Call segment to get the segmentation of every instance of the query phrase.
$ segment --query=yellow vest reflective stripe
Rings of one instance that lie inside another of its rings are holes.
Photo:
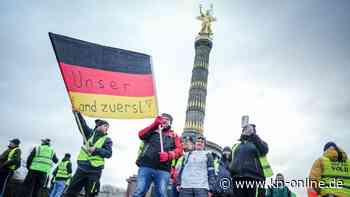
[[[91,166],[96,167],[100,167],[104,165],[104,158],[98,155],[92,155],[84,148],[86,147],[82,147],[78,156],[78,161],[89,161],[91,165]],[[93,146],[93,147],[98,148],[102,148],[103,144],[104,144],[106,139],[107,139],[107,136],[103,136],[97,140]],[[93,136],[89,138],[88,143],[91,144],[93,143],[94,134]]]
[[[216,176],[218,174],[219,170],[220,163],[219,158],[218,160],[217,158],[213,160],[213,164]]]
[[[68,163],[70,163],[70,161],[66,160],[68,161],[63,161],[65,162],[61,161],[58,165],[58,167],[56,177],[59,178],[68,178],[70,177],[70,173],[69,175],[67,168]]]
[[[142,151],[143,153],[144,147],[144,143],[145,142],[141,141],[138,152],[138,156],[141,155]]]
[[[345,162],[334,162],[329,159],[330,158],[324,157],[322,158],[323,166],[323,170],[320,181],[322,181],[326,186],[322,188],[320,188],[320,195],[332,194],[335,195],[341,195],[339,194],[350,196],[350,159]],[[337,183],[337,181],[343,182],[342,183],[341,188],[335,188]]]
[[[262,156],[260,157],[259,158],[260,162],[263,169],[264,177],[271,177],[273,176],[273,172],[271,167],[268,161],[266,156]]]
[[[174,158],[171,163],[171,167],[175,167],[177,162],[176,158],[175,160]]]
[[[176,168],[180,168],[183,162],[183,160],[184,156],[182,156],[179,158],[178,159],[175,166]]]
[[[267,159],[266,155],[264,156],[260,156],[259,159],[261,165],[263,170],[264,177],[272,177],[273,175],[273,171]],[[239,145],[239,143],[235,144],[234,144],[232,148],[232,161],[234,157],[234,153],[236,149]]]
[[[40,145],[40,146],[36,148],[36,152],[31,165],[30,168],[32,170],[40,171],[41,172],[50,173],[52,166],[52,158],[54,154],[53,148],[47,145]]]
[[[7,161],[12,160],[15,153],[17,149],[20,149],[17,147],[15,148],[14,148],[11,150],[10,151],[8,155]],[[14,164],[8,167],[10,170],[15,170],[16,168],[16,164]]]

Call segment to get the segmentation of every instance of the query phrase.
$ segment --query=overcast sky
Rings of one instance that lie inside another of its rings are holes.
[[[334,141],[350,154],[350,135],[348,125],[350,118],[350,97],[348,84],[350,84],[350,22],[350,0],[327,1],[317,0],[298,1],[276,0],[265,1],[255,0],[218,0],[214,2],[214,13],[218,20],[213,26],[214,35],[213,47],[210,56],[208,91],[205,125],[205,134],[208,139],[222,146],[232,145],[240,135],[240,116],[247,114],[256,125],[260,137],[268,142],[270,150],[268,157],[275,172],[283,172],[288,179],[306,177],[312,164],[322,153],[323,145],[330,140]],[[72,115],[69,100],[48,36],[48,31],[104,45],[147,53],[152,56],[157,88],[160,111],[174,114],[174,129],[181,135],[185,120],[185,113],[191,74],[194,58],[194,39],[200,28],[200,22],[195,19],[199,12],[198,7],[199,1],[186,0],[166,1],[161,0],[125,1],[110,0],[98,1],[87,0],[33,1],[5,0],[0,7],[0,57],[1,125],[0,142],[4,148],[9,139],[16,137],[21,138],[25,159],[32,146],[39,144],[40,139],[46,137],[51,138],[53,146],[60,158],[66,152],[71,152],[75,158],[81,144],[82,140]],[[107,160],[101,183],[107,183],[126,188],[126,178],[138,171],[135,162],[139,140],[137,136],[138,131],[153,121],[152,120],[109,120],[111,124],[110,135],[114,143],[113,159]],[[93,119],[87,119],[93,128]]]

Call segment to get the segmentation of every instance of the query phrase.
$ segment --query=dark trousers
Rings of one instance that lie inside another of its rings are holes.
[[[208,190],[203,188],[181,188],[179,195],[179,197],[208,197]]]
[[[22,195],[28,197],[39,197],[39,193],[45,186],[47,179],[47,174],[44,172],[37,171],[33,170],[29,170],[28,173],[25,178],[23,188]]]
[[[214,197],[237,197],[233,195],[235,194],[231,193],[215,193],[211,196]]]
[[[82,170],[78,168],[73,177],[66,191],[65,196],[66,197],[77,197],[83,188],[85,188],[85,196],[88,197],[96,197],[99,191],[100,183],[99,181],[101,176],[101,172],[92,172],[94,173],[88,172],[82,171]]]
[[[235,197],[265,197],[264,181],[259,181],[255,179],[243,177],[238,177],[240,178],[234,178],[233,183],[233,193]]]
[[[13,173],[9,171],[0,171],[0,196],[5,194],[5,192],[7,184]]]

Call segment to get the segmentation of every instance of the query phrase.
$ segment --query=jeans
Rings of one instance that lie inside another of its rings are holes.
[[[136,186],[135,192],[133,193],[133,197],[144,197],[149,189],[150,186],[152,181],[154,182],[156,196],[159,197],[167,197],[167,187],[169,182],[170,174],[169,172],[146,167],[140,167],[138,171],[137,181]]]
[[[55,181],[53,188],[49,196],[50,197],[61,197],[65,187],[65,181],[61,180],[57,181]]]
[[[177,190],[175,182],[172,186],[172,197],[179,197],[179,192]]]

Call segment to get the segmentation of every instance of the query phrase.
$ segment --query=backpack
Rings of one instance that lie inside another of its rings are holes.
[[[218,171],[215,178],[216,178],[216,183],[214,187],[214,191],[212,191],[216,194],[232,194],[233,192],[233,184],[232,179],[230,173],[231,172],[227,169],[222,161],[220,161]]]

